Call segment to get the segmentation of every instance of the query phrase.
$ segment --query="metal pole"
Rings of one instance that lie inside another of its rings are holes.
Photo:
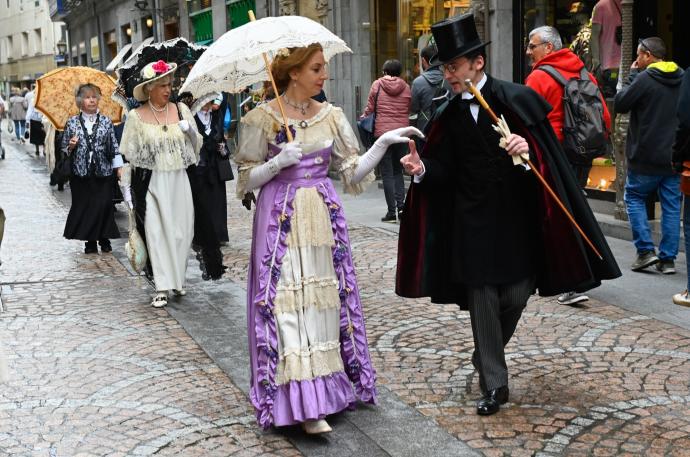
[[[627,166],[625,154],[625,140],[629,123],[629,114],[616,114],[616,124],[614,130],[614,150],[616,165],[616,205],[614,211],[614,217],[619,220],[627,221],[628,217],[624,200],[624,188],[627,176]],[[619,73],[619,77],[621,81],[628,77],[632,62],[633,48],[633,8],[634,0],[622,0],[621,4],[622,24],[621,65]]]

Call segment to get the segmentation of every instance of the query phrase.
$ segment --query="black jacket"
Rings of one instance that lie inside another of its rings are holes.
[[[674,171],[671,164],[672,146],[678,122],[675,114],[683,71],[671,62],[659,62],[640,72],[633,70],[622,88],[615,96],[615,109],[617,113],[630,113],[630,121],[627,133],[626,146],[626,155],[628,169],[640,174],[655,175],[672,175]]]
[[[681,86],[677,108],[678,126],[676,133],[673,149],[673,162],[677,171],[681,171],[683,161],[690,160],[690,67],[685,71]]]

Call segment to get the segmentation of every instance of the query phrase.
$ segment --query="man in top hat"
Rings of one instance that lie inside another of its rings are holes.
[[[435,23],[432,27],[446,81],[453,87],[454,97],[436,111],[427,130],[428,138],[420,157],[414,149],[401,162],[414,179],[409,192],[400,231],[396,293],[406,297],[429,297],[435,303],[456,303],[470,313],[475,349],[471,359],[478,372],[482,397],[477,404],[477,414],[494,415],[509,398],[508,376],[504,347],[510,341],[529,297],[538,288],[541,295],[553,295],[571,290],[584,290],[598,286],[601,280],[620,276],[620,271],[579,187],[547,118],[551,108],[540,96],[527,87],[495,79],[485,73],[486,44],[478,37],[472,13]],[[512,157],[526,152],[602,255],[602,260],[593,253],[528,168],[522,165],[514,165]],[[513,133],[506,138],[505,148],[499,146],[500,135],[493,129],[491,119],[469,92],[465,80],[470,80],[499,117],[504,115]]]

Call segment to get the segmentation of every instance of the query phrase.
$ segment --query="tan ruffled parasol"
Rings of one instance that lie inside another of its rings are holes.
[[[101,113],[111,119],[115,123],[122,122],[122,107],[110,98],[116,86],[116,81],[104,72],[92,68],[78,66],[60,68],[52,71],[37,79],[37,92],[35,104],[36,109],[46,116],[57,130],[63,130],[69,117],[78,114],[79,110],[75,103],[75,90],[82,84],[90,83],[100,88],[101,92],[101,97],[98,108]]]

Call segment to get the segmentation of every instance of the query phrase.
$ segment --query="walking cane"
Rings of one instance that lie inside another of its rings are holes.
[[[514,161],[517,157],[522,162],[526,162],[529,167],[558,205],[589,246],[594,252],[600,260],[603,260],[602,256],[578,224],[553,190],[528,157],[521,156],[513,156]],[[472,84],[471,80],[467,79],[465,83],[469,90],[474,96],[482,107],[486,110],[494,122],[500,127],[506,122],[499,119],[485,100],[478,89]],[[499,128],[500,130],[505,139],[505,133]]]

